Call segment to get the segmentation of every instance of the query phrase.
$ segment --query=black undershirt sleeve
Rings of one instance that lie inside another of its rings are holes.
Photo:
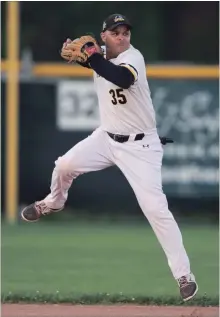
[[[91,67],[97,74],[116,85],[124,89],[128,89],[134,82],[135,79],[133,74],[126,67],[115,65],[109,61],[104,58],[101,54],[97,54],[95,53],[89,58],[88,62]]]

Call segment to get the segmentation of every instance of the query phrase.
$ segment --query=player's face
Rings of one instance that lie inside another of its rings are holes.
[[[106,46],[107,50],[111,51],[111,55],[113,55],[113,57],[116,57],[121,53],[128,49],[130,45],[130,40],[131,34],[129,29],[124,25],[120,25],[114,29],[110,31],[111,30],[106,30],[105,32],[101,33],[101,37]]]

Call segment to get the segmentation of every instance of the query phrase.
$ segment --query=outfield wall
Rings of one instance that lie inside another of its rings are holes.
[[[170,198],[184,200],[206,198],[212,200],[218,199],[218,135],[219,131],[218,120],[218,102],[219,98],[218,77],[214,68],[195,68],[193,73],[192,68],[166,68],[149,67],[149,85],[152,93],[152,97],[157,116],[158,131],[161,136],[167,136],[174,139],[174,144],[168,144],[165,148],[163,170],[163,177],[164,191]],[[90,72],[82,68],[69,67],[75,72],[68,74],[66,66],[55,67],[34,67],[32,77],[26,77],[21,74],[19,88],[20,92],[19,111],[19,204],[25,204],[41,198],[48,193],[50,178],[56,158],[64,153],[71,147],[91,133],[99,124],[98,104]],[[117,168],[111,168],[104,171],[83,175],[75,182],[70,194],[68,202],[71,207],[87,208],[93,206],[109,206],[113,204],[133,209],[136,204],[132,190]],[[2,118],[4,118],[6,105],[5,94],[5,80],[3,76],[1,85],[2,91],[1,99],[2,103]],[[5,121],[2,119],[2,153],[5,154]],[[5,158],[2,154],[2,175],[5,176]],[[4,207],[4,185],[2,191],[2,202]],[[7,64],[3,63],[3,70],[7,70]]]

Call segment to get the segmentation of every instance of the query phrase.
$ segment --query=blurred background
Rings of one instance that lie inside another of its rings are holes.
[[[48,2],[1,2],[1,113],[2,117],[1,134],[1,165],[2,183],[1,190],[3,258],[3,294],[40,290],[52,294],[58,288],[66,294],[71,291],[92,293],[101,291],[145,294],[151,295],[176,294],[176,286],[173,282],[163,254],[147,221],[144,217],[126,180],[117,168],[113,167],[103,171],[83,175],[75,181],[70,190],[65,212],[43,219],[40,224],[21,224],[18,214],[23,206],[43,198],[48,193],[55,160],[88,135],[99,125],[99,117],[97,99],[93,86],[91,71],[74,65],[67,65],[61,58],[59,52],[66,38],[72,39],[91,31],[98,37],[105,17],[113,13],[120,13],[127,16],[133,25],[131,43],[144,54],[146,69],[156,114],[159,135],[174,138],[174,144],[165,145],[163,167],[163,185],[170,207],[181,228],[194,269],[201,281],[201,295],[205,293],[213,297],[218,295],[218,246],[219,184],[218,180],[219,134],[219,2],[98,2],[94,1]],[[142,278],[157,280],[154,291],[144,282]],[[48,274],[52,265],[54,275]],[[61,273],[61,269],[66,272],[65,278]],[[35,269],[39,273],[33,277]]]

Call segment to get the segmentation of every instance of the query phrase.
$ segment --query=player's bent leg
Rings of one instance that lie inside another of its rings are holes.
[[[44,201],[36,201],[36,202],[31,204],[24,208],[21,212],[21,218],[25,221],[30,222],[34,222],[38,221],[41,216],[49,215],[50,213],[55,212],[61,211],[63,208],[63,207],[59,209],[53,209],[48,207]]]
[[[53,212],[57,212],[63,209],[68,196],[68,191],[74,179],[75,179],[80,175],[87,172],[100,170],[113,165],[111,158],[111,154],[107,145],[105,133],[98,128],[93,134],[77,144],[55,162],[55,167],[53,171],[51,183],[51,191],[49,195],[42,200],[34,203],[28,206],[21,211],[21,218],[26,221],[31,222],[35,222],[42,216],[51,214]]]
[[[26,207],[22,210],[21,215],[22,219],[29,222],[33,222],[38,221],[41,216],[52,214],[50,213],[61,211],[64,207],[65,202],[67,198],[67,193],[72,183],[73,178],[72,175],[70,177],[71,172],[70,167],[67,160],[64,154],[64,157],[60,157],[55,163],[55,167],[53,171],[51,185],[51,193],[43,200],[35,202]]]

